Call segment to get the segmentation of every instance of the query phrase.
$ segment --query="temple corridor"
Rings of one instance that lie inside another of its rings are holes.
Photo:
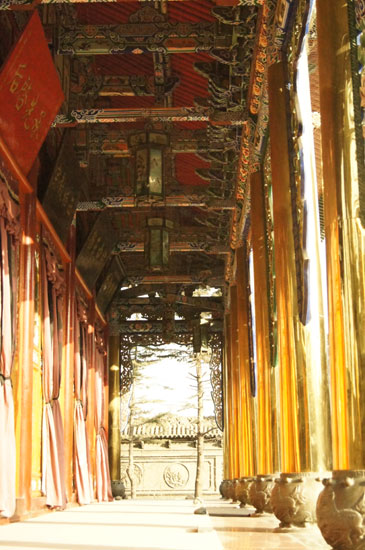
[[[273,516],[268,514],[260,517],[242,517],[246,514],[253,513],[253,509],[238,510],[237,506],[217,499],[204,501],[209,515],[195,515],[194,510],[198,507],[189,500],[140,500],[136,499],[94,504],[83,507],[74,507],[62,512],[54,512],[42,515],[24,522],[5,525],[0,529],[0,550],[26,550],[31,548],[41,550],[206,550],[268,550],[279,548],[285,550],[298,550],[305,549],[318,550],[329,548],[321,536],[318,527],[314,526],[303,529],[292,529],[288,532],[275,532],[278,523]]]
[[[86,550],[301,549],[365,550],[365,0],[0,0],[0,548]],[[155,405],[163,396],[151,391],[152,370],[162,369],[162,386],[179,391],[164,414],[148,406],[136,389],[139,380]],[[184,371],[190,375],[194,415],[179,375]],[[207,504],[208,514],[194,514],[193,494]],[[203,380],[212,410],[203,414]],[[175,421],[173,408],[178,403],[185,420]],[[116,501],[124,492],[130,500]]]

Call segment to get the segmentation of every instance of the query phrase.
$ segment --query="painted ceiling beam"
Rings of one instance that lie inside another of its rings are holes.
[[[148,284],[149,285],[174,284],[194,285],[205,284],[216,287],[224,285],[224,274],[220,275],[212,274],[209,269],[201,272],[189,275],[185,274],[178,275],[164,274],[146,274],[138,276],[127,276],[125,283],[140,285]]]
[[[203,242],[170,242],[170,253],[196,252],[200,252],[213,255],[229,254],[231,250],[228,245],[220,244],[210,244],[205,241]],[[126,252],[130,253],[135,252],[144,252],[144,242],[133,242],[123,243],[125,242],[116,245],[116,249],[121,253]]]
[[[234,210],[236,204],[234,199],[223,200],[211,199],[206,196],[182,196],[167,196],[164,200],[144,201],[140,199],[137,200],[134,196],[124,197],[126,196],[116,197],[104,197],[99,200],[79,202],[77,206],[76,210],[80,212],[102,211],[106,209],[127,208],[143,207],[144,208],[171,207],[199,207],[208,210]]]
[[[239,110],[229,111],[217,111],[209,107],[171,107],[163,108],[158,106],[154,107],[136,109],[124,108],[77,109],[66,115],[61,114],[56,116],[52,126],[63,127],[74,127],[79,124],[92,123],[111,123],[136,122],[142,120],[149,120],[153,122],[211,122],[212,124],[232,126],[242,126],[246,124],[243,108]]]
[[[138,298],[131,298],[123,300],[121,299],[114,300],[113,304],[113,308],[116,309],[123,306],[134,306],[143,308],[145,306],[154,306],[158,307],[164,304],[171,304],[172,306],[176,304],[188,307],[189,308],[198,308],[204,311],[222,311],[223,309],[222,298],[196,297],[191,297],[172,294],[167,294],[166,297]]]
[[[135,334],[160,333],[164,332],[164,321],[119,321],[111,318],[110,323],[111,328],[114,332],[117,328],[122,334]],[[175,333],[188,333],[192,332],[192,329],[186,321],[175,321]],[[216,320],[209,324],[208,332],[221,332],[223,329],[223,322],[219,320]]]
[[[170,242],[194,242],[194,246],[202,241],[206,242],[211,245],[220,243],[223,244],[226,242],[227,234],[224,238],[220,239],[217,231],[218,223],[216,227],[212,225],[198,224],[200,225],[182,225],[176,226],[175,230],[173,230]],[[133,226],[132,227],[125,225],[125,228],[120,228],[120,239],[121,243],[134,240],[134,242],[143,241],[145,230],[145,225],[140,225],[139,227]],[[124,221],[128,224],[128,215]],[[212,216],[216,218],[213,212]]]
[[[79,105],[80,96],[87,100],[103,97],[138,97],[155,96],[155,103],[159,105],[169,106],[170,101],[164,101],[171,98],[171,94],[180,81],[178,76],[171,74],[170,63],[170,56],[158,53],[154,53],[154,76],[150,75],[104,75],[96,74],[92,67],[92,63],[93,57],[83,57],[75,58],[73,64],[71,87],[71,92],[76,98],[75,105]]]
[[[190,153],[215,151],[220,152],[224,151],[227,145],[223,140],[219,141],[210,141],[205,131],[204,136],[200,134],[195,137],[191,131],[191,137],[184,137],[180,138],[176,136],[172,136],[170,146],[172,153]],[[117,157],[126,157],[130,156],[130,151],[128,148],[127,137],[109,135],[106,131],[103,136],[94,135],[89,135],[88,151],[92,154],[100,154],[111,155]],[[87,146],[83,144],[77,148],[83,149]]]
[[[123,287],[123,290],[120,290],[116,296],[115,302],[119,302],[124,303],[134,299],[143,299],[142,296],[154,294],[158,292],[162,294],[166,293],[167,289],[165,285],[157,285],[146,284],[142,285],[139,285],[128,288]],[[195,288],[189,287],[190,292],[188,297],[196,298],[191,296]],[[179,286],[175,287],[175,292],[174,296],[176,297],[179,290],[178,291]],[[207,299],[217,299],[221,301],[222,297],[210,297]],[[169,287],[170,293],[174,287]],[[207,297],[198,297],[202,299]],[[185,296],[179,295],[180,298]],[[187,292],[187,289],[184,291]]]
[[[139,54],[146,52],[175,53],[192,53],[200,51],[209,51],[213,49],[222,49],[232,47],[232,37],[228,32],[219,34],[219,26],[214,22],[172,22],[164,20],[151,22],[137,22],[112,25],[86,25],[62,26],[58,27],[57,45],[56,50],[59,55],[98,55],[128,53]]]
[[[85,3],[85,0],[57,0],[57,2],[54,0],[3,0],[0,5],[0,11],[10,9],[14,10],[33,9],[40,4],[70,4]],[[213,0],[217,6],[237,6],[244,0]],[[87,0],[88,3],[105,3],[109,4],[114,3],[128,3],[132,0]],[[155,0],[134,0],[137,2],[154,4]],[[163,0],[167,3],[176,2],[185,2],[190,0]]]

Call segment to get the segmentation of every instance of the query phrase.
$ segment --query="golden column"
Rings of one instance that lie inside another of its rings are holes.
[[[223,479],[228,481],[229,477],[229,428],[228,405],[228,393],[227,378],[228,374],[227,369],[227,349],[228,343],[226,333],[226,326],[224,330],[224,345],[222,363],[222,382],[223,404]],[[224,324],[226,325],[226,319]],[[225,320],[227,316],[226,314]]]
[[[251,378],[250,329],[249,318],[248,271],[247,250],[246,246],[242,246],[236,250],[236,278],[238,338],[238,379],[239,420],[238,424],[239,434],[239,453],[241,460],[240,476],[237,482],[236,495],[242,506],[246,505],[249,501],[249,492],[252,481],[252,477],[256,472],[256,426],[254,410],[254,399],[252,395]]]
[[[321,0],[317,5],[317,17],[323,171],[325,232],[326,237],[329,326],[329,344],[332,404],[333,461],[335,469],[364,468],[365,449],[363,443],[365,435],[364,407],[361,403],[364,389],[363,373],[365,369],[365,232],[359,217],[359,177],[356,159],[355,129],[349,34],[349,23],[347,2]]]
[[[296,296],[296,283],[294,249],[290,185],[290,171],[288,151],[288,139],[286,121],[285,86],[284,68],[282,63],[277,63],[269,67],[268,76],[269,87],[270,131],[272,174],[275,258],[279,355],[280,380],[281,430],[281,468],[284,473],[301,472],[298,415],[297,368],[297,354],[295,338]]]
[[[349,32],[354,23],[351,19],[353,3],[325,0],[321,0],[317,3],[317,21],[322,143],[325,231],[326,241],[329,330],[329,345],[331,389],[333,453],[333,478],[325,487],[319,498],[317,509],[318,524],[327,543],[338,549],[342,547],[336,532],[348,535],[350,527],[346,524],[344,508],[349,509],[361,526],[364,522],[363,508],[357,504],[365,498],[364,483],[365,446],[365,425],[363,397],[365,380],[365,252],[364,205],[360,196],[361,172],[357,163],[357,146],[363,148],[363,135],[357,143],[354,102],[361,91],[353,88],[351,61],[352,47]],[[333,502],[337,510],[338,521],[336,527],[331,520],[328,502]],[[355,54],[353,71],[358,71],[358,61]],[[364,535],[365,528],[361,527],[360,536]]]
[[[242,419],[241,410],[240,387],[240,372],[239,357],[238,334],[238,322],[237,299],[237,284],[230,285],[230,310],[231,332],[231,373],[232,395],[232,415],[233,425],[232,433],[233,437],[234,461],[234,478],[239,478],[243,473],[244,466],[243,461],[243,455],[244,451]]]
[[[263,185],[263,176],[261,172],[251,174],[251,242],[253,250],[255,302],[256,336],[257,378],[258,422],[258,474],[271,474],[279,471],[279,458],[277,420],[278,403],[272,402],[272,398],[275,394],[275,387],[272,383],[273,378],[270,357],[270,333],[268,274],[268,264],[266,247],[265,204]]]
[[[232,381],[231,356],[231,324],[230,315],[228,312],[225,316],[225,339],[226,343],[225,348],[225,353],[224,390],[225,422],[224,430],[225,434],[224,440],[225,442],[225,457],[226,471],[225,478],[230,480],[234,478],[235,470],[235,463],[234,459],[235,455],[235,448],[233,407],[233,397],[232,392],[233,388]]]
[[[108,440],[109,450],[109,460],[110,474],[112,482],[120,480],[120,407],[120,356],[119,358],[120,339],[119,334],[109,336],[109,436]]]
[[[280,418],[281,474],[280,481],[273,490],[271,500],[274,512],[283,527],[292,524],[299,525],[316,519],[315,504],[321,487],[315,480],[318,470],[322,471],[329,465],[328,402],[326,367],[320,345],[315,352],[313,344],[320,342],[322,334],[319,308],[309,310],[314,318],[310,321],[306,318],[302,323],[299,316],[293,225],[292,194],[298,191],[291,189],[290,164],[285,72],[284,63],[280,62],[270,66],[268,71],[273,205],[278,336],[280,380]],[[293,482],[297,496],[296,511],[292,514],[284,505],[285,499],[293,494]],[[318,269],[318,242],[309,255],[312,276]],[[311,278],[312,289],[308,280],[309,295],[311,300],[318,298],[318,276],[315,283]],[[320,422],[325,423],[322,428],[317,427]],[[297,241],[296,246],[305,246]],[[311,174],[306,174],[309,181]]]
[[[237,311],[238,327],[239,377],[240,381],[240,394],[239,398],[241,405],[241,417],[243,441],[243,448],[241,451],[243,458],[243,469],[240,475],[247,476],[251,476],[256,473],[256,469],[255,436],[256,436],[253,398],[251,393],[250,370],[250,360],[249,327],[248,312],[249,304],[247,286],[248,286],[247,273],[247,261],[246,248],[242,246],[236,250],[236,256]]]

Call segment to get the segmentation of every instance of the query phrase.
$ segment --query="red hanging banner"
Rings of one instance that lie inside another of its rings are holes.
[[[52,59],[38,13],[34,12],[13,50],[4,65],[0,73],[0,133],[9,148],[21,170],[26,176],[31,168],[50,127],[64,99],[63,93],[57,72]]]

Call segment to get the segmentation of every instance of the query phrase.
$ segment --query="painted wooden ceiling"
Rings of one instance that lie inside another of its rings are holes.
[[[221,309],[213,315],[222,319],[225,288],[232,265],[232,235],[237,219],[237,184],[243,126],[247,117],[246,105],[257,26],[260,20],[260,6],[219,6],[220,0],[169,1],[90,3],[70,5],[51,5],[39,8],[64,88],[66,101],[42,151],[42,167],[39,189],[40,200],[44,194],[63,139],[71,139],[83,179],[74,183],[80,193],[76,219],[79,269],[97,294],[106,289],[117,260],[120,280],[113,286],[136,288],[135,295],[147,285],[160,287],[160,295],[191,296],[194,290],[203,286],[221,287]],[[133,178],[135,157],[129,142],[130,136],[145,129],[159,131],[168,135],[169,144],[166,157],[164,200],[152,202],[136,201]],[[151,273],[146,263],[144,249],[147,219],[152,216],[161,216],[173,221],[174,227],[170,236],[170,262],[168,271]],[[100,234],[101,240],[113,237],[107,253],[99,263],[84,254],[93,233],[98,231],[98,224],[104,227]],[[179,303],[179,314],[190,320],[198,318],[203,309]],[[101,300],[104,311],[122,300],[119,290],[112,295]],[[142,304],[140,313],[148,319],[147,309]],[[68,156],[62,162],[73,162]]]

